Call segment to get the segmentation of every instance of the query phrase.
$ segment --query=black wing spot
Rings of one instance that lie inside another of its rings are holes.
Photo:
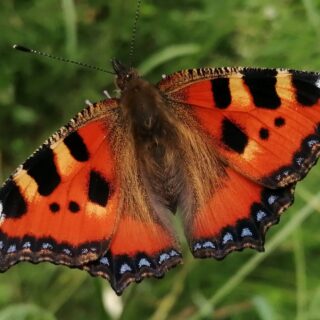
[[[109,184],[106,180],[99,172],[92,170],[90,173],[89,181],[89,185],[88,196],[90,201],[104,207],[107,203],[109,195],[110,190],[109,189]]]
[[[234,151],[240,154],[242,154],[244,151],[248,143],[248,137],[246,133],[235,123],[226,118],[223,120],[222,127],[222,140],[224,144]]]
[[[299,103],[305,106],[313,106],[318,100],[320,96],[320,89],[316,84],[320,79],[319,75],[300,72],[293,72],[292,77],[292,84],[296,90],[296,98]]]
[[[269,130],[265,128],[261,128],[259,132],[259,135],[262,140],[267,140],[269,137]]]
[[[50,211],[54,213],[58,212],[60,209],[60,205],[58,203],[54,202],[50,204],[49,207]]]
[[[255,106],[261,108],[271,109],[275,109],[279,108],[281,104],[281,100],[278,95],[276,91],[276,81],[277,83],[276,75],[279,73],[275,70],[262,70],[246,69],[242,71],[243,76],[243,80],[248,87],[253,99]]]
[[[285,119],[282,117],[277,117],[276,119],[275,117],[274,124],[276,127],[281,127],[285,125]]]
[[[70,201],[69,203],[69,207],[68,207],[69,209],[72,213],[76,213],[80,211],[80,207],[78,203],[74,201]]]
[[[6,217],[7,218],[19,218],[27,212],[27,204],[19,188],[14,181],[10,179],[11,180],[8,180],[0,191],[0,197],[2,204],[2,212]]]
[[[75,159],[80,162],[84,162],[89,160],[89,153],[87,148],[82,138],[77,132],[73,132],[68,136],[64,139],[64,142],[71,154],[74,158]]]
[[[54,160],[54,154],[52,150],[49,146],[43,146],[33,155],[24,163],[23,167],[33,179],[34,179],[38,186],[38,190],[39,194],[43,196],[47,196],[51,194],[59,184],[61,180],[56,168]]]
[[[217,108],[224,109],[228,107],[230,105],[231,101],[231,94],[229,86],[229,78],[218,78],[211,80],[211,87],[215,104]]]

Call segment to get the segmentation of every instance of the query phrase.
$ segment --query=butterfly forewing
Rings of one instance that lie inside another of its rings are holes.
[[[271,188],[281,187],[302,179],[318,158],[320,147],[319,137],[320,131],[320,105],[319,101],[320,91],[320,74],[314,73],[276,69],[261,69],[239,68],[211,69],[193,69],[174,74],[158,84],[159,89],[165,91],[169,99],[190,105],[192,111],[204,129],[214,140],[216,149],[221,159],[240,173],[257,182]],[[174,83],[177,78],[177,87]]]
[[[97,104],[86,109],[79,114],[44,143],[4,184],[0,192],[1,210],[1,222],[0,233],[1,255],[0,264],[1,270],[5,270],[13,264],[21,260],[30,260],[35,263],[44,260],[69,265],[79,265],[90,260],[95,259],[106,251],[117,222],[119,199],[117,184],[115,174],[112,148],[107,138],[113,119],[110,112],[118,102],[111,100],[106,103]],[[100,119],[103,114],[104,122]]]

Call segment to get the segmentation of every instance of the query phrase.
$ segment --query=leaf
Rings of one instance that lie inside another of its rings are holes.
[[[138,68],[139,71],[141,75],[144,75],[151,72],[152,70],[168,61],[172,60],[178,57],[194,54],[198,53],[200,50],[200,46],[196,44],[180,44],[182,45],[169,46],[165,48],[159,52],[153,55],[144,61]]]
[[[262,320],[275,320],[276,318],[274,310],[272,306],[264,297],[260,296],[255,296],[252,300],[257,312]]]

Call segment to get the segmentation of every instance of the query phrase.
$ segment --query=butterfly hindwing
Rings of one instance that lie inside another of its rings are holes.
[[[272,225],[278,223],[280,214],[293,203],[293,197],[294,185],[278,189],[268,189],[251,181],[232,169],[227,168],[221,185],[217,187],[207,205],[197,211],[193,217],[187,230],[187,236],[189,240],[191,250],[196,257],[213,257],[220,259],[224,257],[230,252],[236,250],[241,250],[246,247],[254,248],[260,251],[264,250],[263,249],[265,234],[268,228]]]
[[[139,283],[143,278],[152,276],[158,278],[162,277],[167,270],[181,263],[181,254],[179,250],[179,246],[172,231],[155,219],[151,214],[142,218],[125,212],[120,219],[119,225],[110,245],[110,250],[98,260],[90,262],[83,268],[93,275],[100,276],[108,279],[117,294],[121,294],[128,284],[134,281]]]
[[[201,124],[203,128],[212,138],[216,149],[223,161],[242,174],[259,183],[271,188],[282,187],[302,179],[314,164],[319,155],[320,149],[320,74],[316,73],[275,69],[230,68],[219,69],[204,68],[187,70],[169,76],[157,85],[165,93],[168,99],[189,105],[194,115]]]
[[[0,191],[1,211],[0,234],[0,268],[2,272],[20,260],[29,260],[33,262],[50,261],[60,264],[76,266],[96,258],[106,251],[118,220],[117,211],[119,199],[117,184],[115,173],[112,147],[108,140],[108,125],[112,126],[112,110],[118,103],[114,100],[108,100],[86,108],[45,142],[5,183]]]

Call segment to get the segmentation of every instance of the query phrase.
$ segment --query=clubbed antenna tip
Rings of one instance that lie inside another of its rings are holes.
[[[20,45],[14,44],[13,47],[13,49],[19,50],[20,51],[32,53],[32,50],[26,47]]]
[[[105,72],[103,73],[115,74],[114,72],[110,71],[94,66],[84,63],[68,59],[56,56],[43,52],[28,48],[24,46],[16,44],[14,44],[13,47],[13,49],[24,52],[38,55],[46,57],[60,61],[67,63],[75,64],[82,67],[95,70],[98,71]]]

